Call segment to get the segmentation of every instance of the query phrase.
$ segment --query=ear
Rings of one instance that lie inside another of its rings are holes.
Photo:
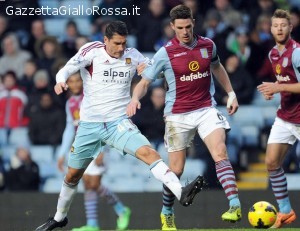
[[[175,30],[175,25],[171,22],[170,21],[170,25],[173,30]]]
[[[107,36],[104,36],[104,43],[107,43],[109,40]]]

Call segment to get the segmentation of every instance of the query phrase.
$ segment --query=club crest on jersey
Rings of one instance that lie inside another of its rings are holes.
[[[200,67],[198,62],[196,61],[192,61],[188,64],[190,65],[188,66],[191,71],[195,71],[199,70]]]
[[[277,64],[275,68],[276,73],[279,74],[281,73],[281,68],[280,64]]]
[[[131,58],[125,58],[125,63],[126,65],[130,65],[131,63]]]
[[[282,65],[283,67],[287,67],[288,63],[288,58],[286,56],[283,60]]]
[[[201,57],[207,59],[208,57],[208,52],[206,48],[201,48],[200,51]]]

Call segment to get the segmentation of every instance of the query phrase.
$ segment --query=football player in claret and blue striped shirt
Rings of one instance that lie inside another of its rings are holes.
[[[275,40],[276,44],[269,53],[269,59],[271,63],[276,82],[265,82],[258,86],[258,90],[263,94],[266,100],[271,100],[276,93],[280,93],[281,99],[277,114],[268,139],[265,161],[269,175],[269,177],[273,192],[279,207],[276,221],[272,228],[280,228],[282,225],[289,224],[296,220],[296,215],[292,207],[289,199],[286,176],[282,167],[284,160],[289,148],[295,143],[297,139],[300,140],[300,44],[291,38],[292,25],[289,12],[284,10],[279,9],[275,11],[271,20],[271,32]]]
[[[183,5],[179,5],[170,10],[171,26],[175,32],[175,37],[171,40],[154,55],[151,65],[144,70],[142,74],[143,79],[139,82],[134,90],[131,102],[127,108],[127,114],[131,116],[136,113],[136,109],[140,107],[140,98],[144,96],[151,82],[156,79],[163,70],[168,87],[166,95],[164,115],[166,123],[165,140],[169,155],[169,167],[180,177],[183,173],[186,155],[186,149],[197,131],[209,150],[215,163],[217,176],[224,190],[229,201],[229,210],[222,215],[222,219],[231,222],[235,222],[241,219],[241,205],[239,199],[234,170],[228,158],[225,142],[225,131],[230,129],[229,125],[225,117],[215,107],[213,74],[223,87],[228,94],[227,108],[230,116],[238,110],[238,102],[225,69],[219,60],[216,47],[213,41],[208,38],[193,34],[194,22],[191,9]],[[175,197],[169,189],[164,186],[163,195],[163,206],[161,214],[162,230],[176,230],[173,207]]]

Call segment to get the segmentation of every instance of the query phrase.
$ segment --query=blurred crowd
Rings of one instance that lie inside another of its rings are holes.
[[[0,148],[10,144],[14,130],[25,127],[28,132],[28,142],[24,144],[25,140],[20,138],[22,145],[51,145],[56,146],[60,145],[65,125],[65,103],[68,97],[68,92],[59,96],[54,94],[55,76],[57,72],[77,51],[83,44],[89,41],[103,40],[103,34],[106,24],[113,20],[122,20],[127,23],[130,34],[127,45],[135,47],[141,52],[148,56],[153,54],[170,39],[174,36],[168,16],[169,10],[177,4],[185,4],[192,9],[195,20],[195,32],[211,39],[215,42],[220,59],[227,71],[240,104],[245,105],[251,104],[255,95],[257,85],[263,81],[274,81],[271,68],[267,54],[274,44],[270,31],[270,18],[277,7],[290,10],[292,23],[294,28],[292,34],[293,38],[300,43],[300,0],[255,0],[251,1],[241,0],[151,0],[144,1],[130,0],[86,0],[84,4],[97,5],[101,8],[130,8],[134,5],[140,8],[139,15],[131,16],[80,16],[76,19],[69,16],[61,20],[63,16],[36,16],[6,15],[5,7],[0,6],[0,78]],[[133,120],[153,144],[156,149],[163,143],[164,129],[163,112],[165,92],[164,80],[154,83],[148,95],[143,101],[143,107]],[[34,173],[38,172],[38,166],[31,163],[30,153],[25,147],[19,147],[16,151],[15,159],[11,160],[8,177],[13,180],[20,166],[33,173],[32,182],[22,189],[38,189],[30,184],[39,184],[39,180],[35,177]],[[57,5],[72,5],[84,2],[75,0],[32,0],[20,1],[16,0],[0,3],[19,7],[40,7],[48,4]],[[227,95],[216,82],[216,90],[215,99],[219,105],[226,105]],[[88,21],[90,28],[83,31],[79,30],[81,20]],[[62,27],[64,32],[58,35],[52,32]],[[1,173],[5,171],[0,162],[0,189],[2,180]],[[18,189],[13,186],[7,186],[14,191]],[[133,86],[138,80],[137,76],[133,82]],[[66,23],[49,23],[59,21]],[[192,156],[198,155],[196,150]]]

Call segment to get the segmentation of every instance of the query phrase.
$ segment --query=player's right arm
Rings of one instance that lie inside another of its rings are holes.
[[[140,99],[145,96],[149,87],[152,82],[156,80],[164,69],[166,61],[168,61],[168,56],[165,48],[163,46],[154,56],[152,60],[151,61],[147,60],[143,61],[146,65],[146,66],[145,70],[143,66],[141,66],[140,70],[144,70],[140,73],[138,68],[138,74],[140,74],[141,74],[142,78],[138,84],[137,84],[133,90],[132,97],[131,101],[127,107],[126,112],[126,114],[130,117],[136,114],[136,110],[141,108],[141,106]]]
[[[64,67],[60,69],[56,76],[56,84],[54,88],[56,94],[58,95],[62,93],[64,91],[68,89],[66,82],[69,76],[75,73],[80,70],[80,69],[88,66],[91,65],[93,59],[95,55],[95,49],[93,48],[99,48],[104,45],[103,44],[99,42],[90,42],[81,47],[77,53],[68,61]]]
[[[150,87],[151,81],[146,79],[142,78],[139,82],[135,87],[133,91],[132,98],[130,102],[127,107],[126,114],[130,117],[136,114],[136,110],[141,108],[141,104],[139,100],[146,95],[149,85]]]
[[[66,122],[66,126],[63,134],[61,146],[58,155],[58,159],[57,163],[58,169],[62,172],[64,172],[64,168],[65,158],[67,154],[68,156],[75,134],[75,129],[73,117],[72,118],[71,112],[68,105],[69,103],[68,101],[66,104],[66,114],[67,118]]]

